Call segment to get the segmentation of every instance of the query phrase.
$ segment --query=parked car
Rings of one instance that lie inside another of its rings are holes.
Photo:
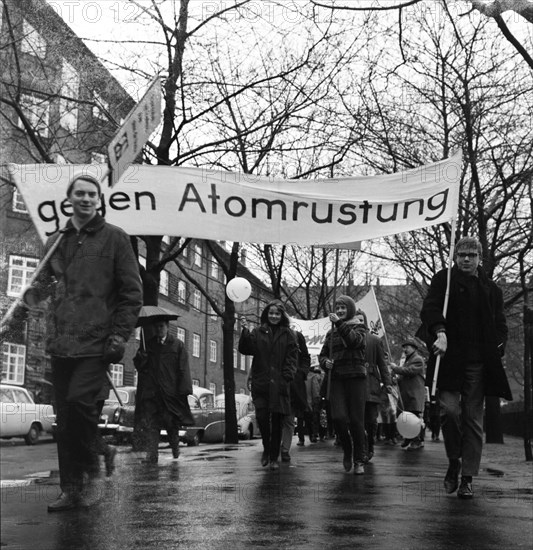
[[[136,386],[122,386],[116,388],[117,391],[123,404],[121,405],[113,389],[110,390],[108,398],[105,402],[98,425],[101,435],[106,436],[112,436],[116,444],[127,443],[131,442],[134,425]]]
[[[186,427],[184,436],[180,438],[187,444],[192,446],[197,445],[201,442],[212,443],[218,443],[224,441],[225,427],[225,413],[224,408],[215,404],[214,395],[212,391],[202,387],[193,386],[193,394],[188,396],[189,404],[194,421],[194,425]]]
[[[224,409],[215,409],[213,392],[205,388],[194,386],[192,394],[187,397],[194,421],[194,425],[180,430],[180,440],[191,446],[197,445],[202,441],[212,443],[223,441],[224,431]],[[109,396],[105,403],[100,419],[99,426],[100,433],[104,436],[112,436],[117,444],[131,442],[134,426],[134,421],[136,390],[136,386],[121,386],[116,389],[124,405],[120,404],[113,389],[110,390]],[[161,430],[161,438],[167,437],[166,430]]]
[[[9,439],[13,437],[23,437],[27,445],[34,445],[38,440],[41,434],[44,432],[52,433],[52,425],[55,420],[54,410],[52,404],[36,404],[27,390],[19,386],[14,385],[0,384],[1,419],[0,424],[0,437],[3,439]]]
[[[256,417],[255,408],[251,396],[243,394],[235,394],[236,409],[238,429],[238,434],[240,439],[250,439],[256,436],[260,436],[260,432]],[[225,394],[220,394],[216,396],[215,403],[215,407],[225,408]]]

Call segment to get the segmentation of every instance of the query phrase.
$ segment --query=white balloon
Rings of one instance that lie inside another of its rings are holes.
[[[235,277],[229,281],[226,287],[226,293],[229,298],[234,302],[242,302],[249,298],[252,290],[251,285],[248,280],[241,277]]]
[[[415,437],[419,435],[422,425],[422,420],[413,413],[404,411],[398,416],[396,421],[397,427],[398,432],[405,438],[410,439]]]

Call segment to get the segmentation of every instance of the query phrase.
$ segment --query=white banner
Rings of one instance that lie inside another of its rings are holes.
[[[314,180],[310,181],[280,180],[237,173],[178,167],[132,165],[113,189],[104,189],[100,211],[109,222],[119,226],[132,235],[164,235],[228,241],[309,245],[340,245],[404,232],[447,222],[457,214],[462,157],[458,153],[449,159],[413,170],[382,176]],[[39,233],[43,240],[64,225],[71,214],[71,207],[65,196],[67,184],[74,174],[85,172],[101,178],[106,170],[105,165],[11,165],[7,167],[22,196]]]
[[[326,335],[332,324],[328,317],[312,320],[303,320],[291,318],[291,327],[301,332],[305,337],[308,350],[311,355],[318,355],[323,347]],[[372,287],[371,290],[360,300],[356,302],[357,309],[361,309],[366,315],[369,328],[369,332],[381,338],[385,333],[379,309]]]

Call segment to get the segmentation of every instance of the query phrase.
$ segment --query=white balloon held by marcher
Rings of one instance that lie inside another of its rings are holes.
[[[248,280],[241,277],[235,277],[229,281],[226,287],[226,293],[229,298],[234,302],[240,303],[244,301],[250,297],[252,288]]]
[[[419,435],[420,431],[422,427],[422,420],[417,416],[413,413],[404,411],[397,417],[396,423],[398,432],[405,438],[410,439],[414,438]]]

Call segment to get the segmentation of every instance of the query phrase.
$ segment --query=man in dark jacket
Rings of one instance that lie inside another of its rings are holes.
[[[127,234],[119,228],[109,224],[97,213],[101,193],[99,181],[91,176],[83,175],[73,177],[67,189],[67,197],[72,206],[72,217],[60,232],[63,236],[58,247],[31,288],[25,291],[23,300],[30,308],[51,295],[46,349],[52,358],[52,373],[56,399],[58,457],[60,474],[61,496],[47,507],[50,512],[66,510],[79,506],[91,506],[99,500],[100,492],[96,484],[99,468],[97,437],[98,413],[97,398],[105,382],[108,364],[120,361],[142,305],[142,288],[137,263]],[[45,254],[60,236],[56,233],[49,238],[45,246]]]
[[[377,429],[378,421],[379,404],[381,403],[383,392],[392,393],[392,384],[390,372],[385,359],[385,352],[381,338],[367,331],[365,353],[365,357],[367,370],[366,385],[365,422],[365,431],[366,437],[365,444],[365,462],[369,462],[373,458],[374,452],[374,446]],[[368,324],[365,312],[359,311],[356,315],[368,330]]]
[[[146,462],[153,464],[158,463],[158,451],[160,428],[166,428],[174,458],[179,458],[179,430],[181,426],[194,424],[187,397],[192,391],[192,381],[189,368],[188,354],[183,343],[169,333],[169,321],[154,319],[155,335],[147,341],[145,350],[139,349],[134,359],[134,364],[139,374],[136,407],[141,408],[138,415],[147,446]]]
[[[465,237],[457,242],[455,253],[455,264],[452,268],[447,313],[446,318],[443,313],[447,282],[447,270],[441,270],[433,278],[421,311],[424,332],[428,335],[428,349],[432,349],[433,355],[428,365],[427,379],[430,387],[435,365],[435,356],[441,356],[437,385],[441,410],[442,428],[449,465],[444,483],[447,493],[453,493],[459,486],[458,497],[468,499],[473,498],[472,477],[477,475],[481,458],[483,431],[482,421],[485,395],[502,397],[510,401],[512,397],[502,362],[508,332],[504,313],[502,292],[495,283],[488,278],[480,266],[481,246],[477,238]],[[462,472],[460,487],[458,478]]]
[[[301,332],[294,330],[294,332],[298,346],[298,358],[295,376],[290,385],[290,396],[291,412],[287,415],[283,415],[282,422],[281,457],[283,462],[290,462],[290,449],[295,427],[295,417],[298,417],[298,432],[299,442],[303,441],[305,427],[309,427],[309,421],[304,424],[304,419],[310,417],[310,410],[307,401],[306,381],[309,371],[311,359],[304,336]],[[313,435],[309,433],[310,438]]]

